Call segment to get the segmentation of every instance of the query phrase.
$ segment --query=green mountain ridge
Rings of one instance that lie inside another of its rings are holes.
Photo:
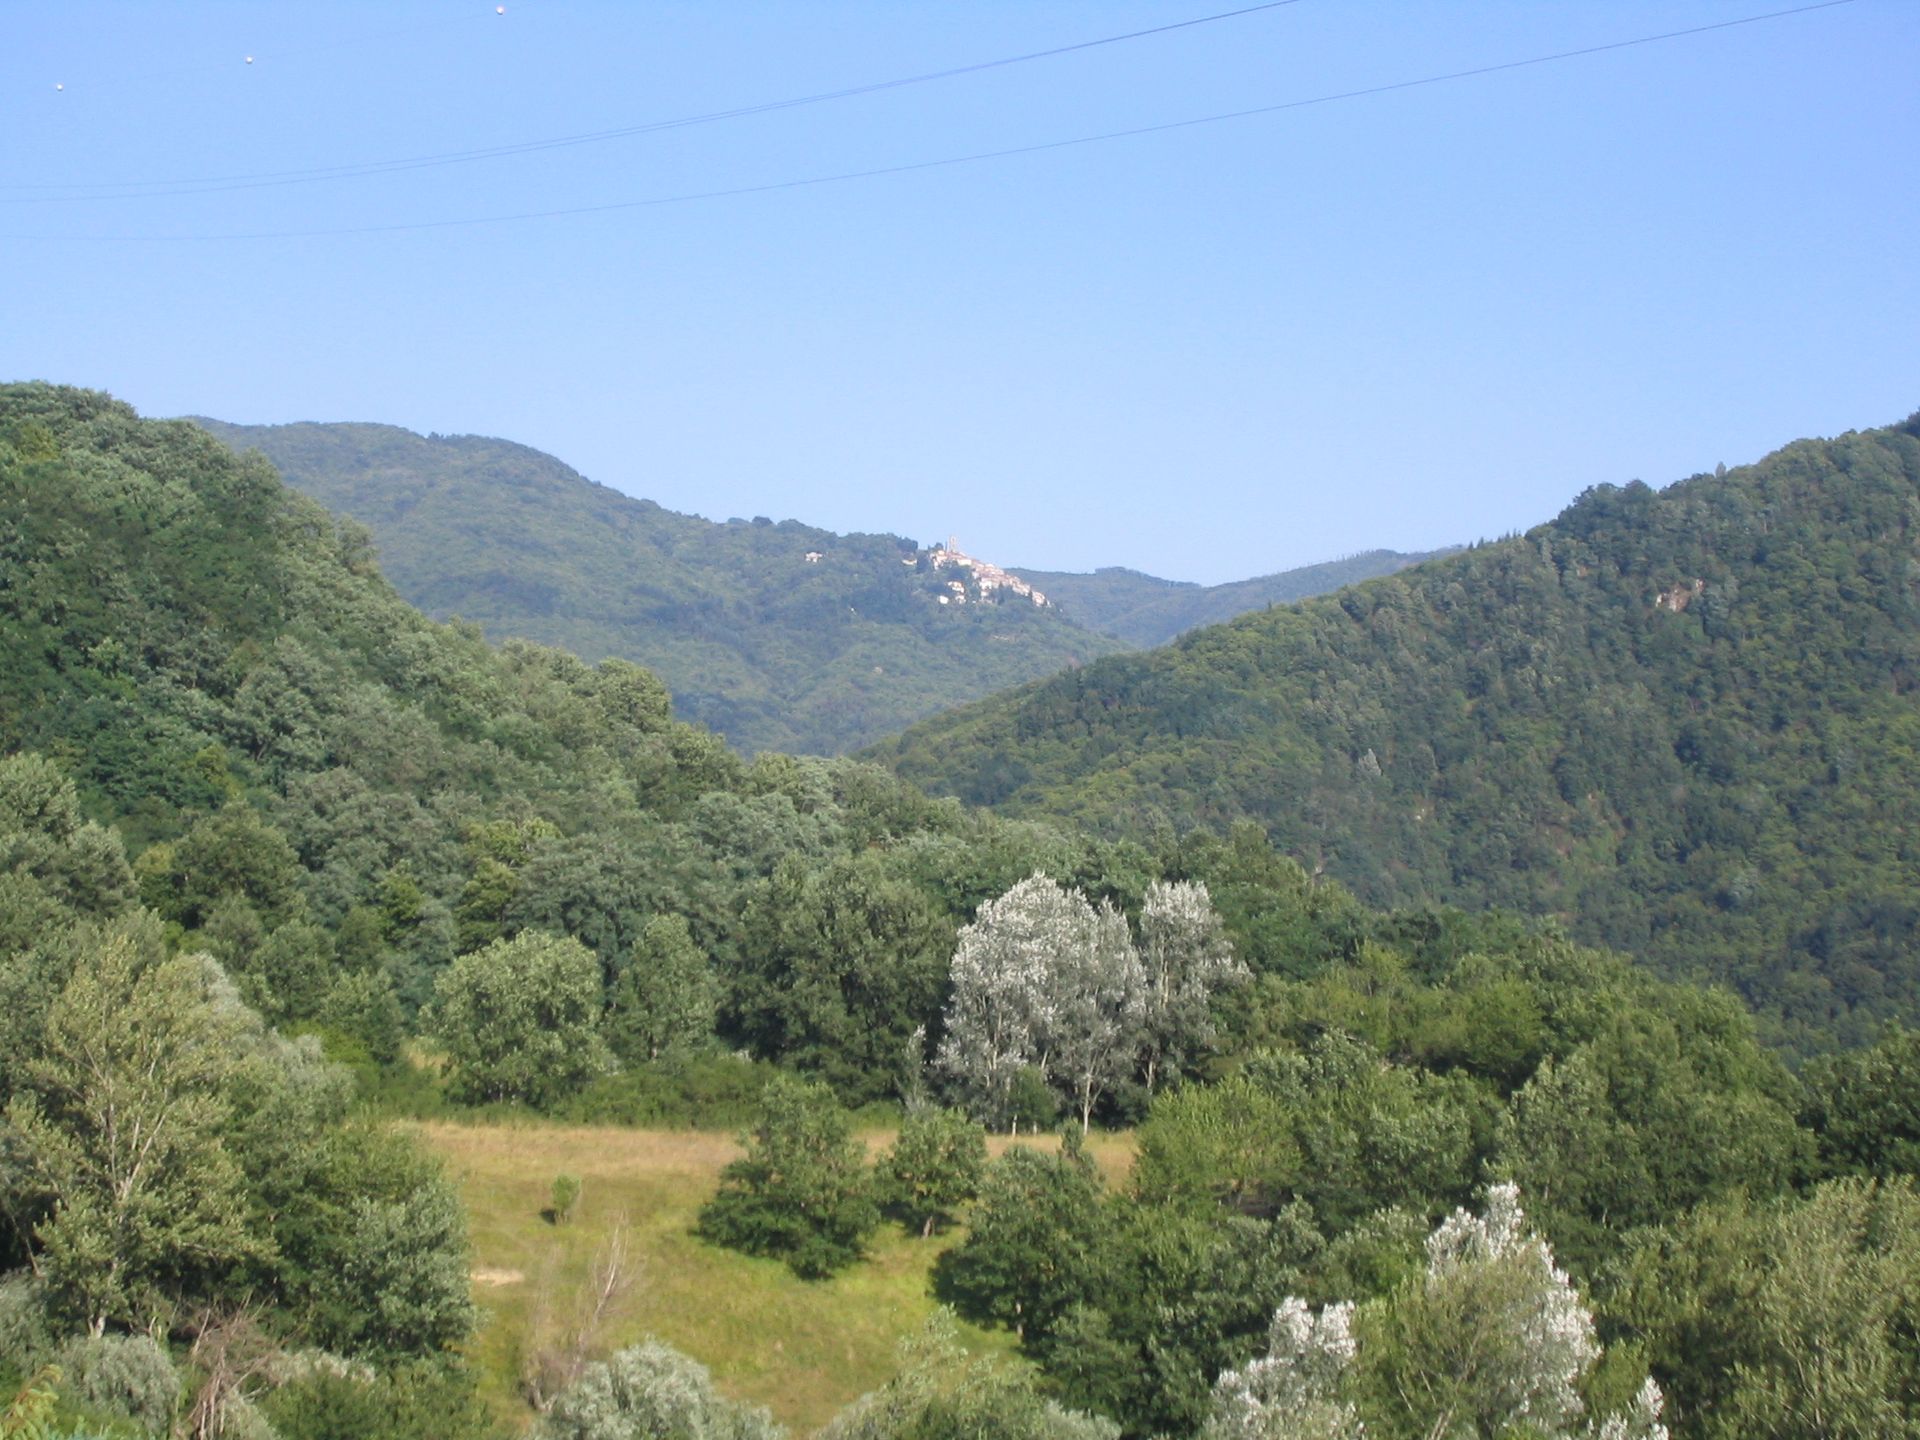
[[[260,449],[293,487],[369,528],[384,572],[405,598],[435,618],[463,617],[493,635],[562,646],[591,662],[614,655],[648,666],[666,680],[681,715],[707,725],[745,752],[845,753],[944,709],[1135,645],[1156,643],[1228,604],[1244,610],[1269,603],[1301,572],[1225,587],[1190,587],[1143,577],[1148,589],[1167,588],[1163,603],[1101,604],[1094,592],[1114,589],[1104,578],[1048,575],[1068,596],[1041,608],[1004,589],[986,595],[969,571],[938,568],[934,553],[893,535],[834,533],[793,520],[710,522],[593,483],[550,455],[510,441],[474,436],[424,436],[388,425],[345,423],[242,426],[194,416],[194,422],[236,450]],[[1321,590],[1354,578],[1357,561],[1312,568]]]
[[[1371,904],[1486,904],[1560,916],[1577,938],[1639,954],[1666,972],[1732,982],[1793,1043],[1862,1037],[1883,1019],[1920,1019],[1920,707],[1920,420],[1788,447],[1753,466],[1653,490],[1640,483],[1591,489],[1549,525],[1322,598],[1190,634],[1163,651],[1114,658],[928,722],[873,753],[922,786],[1014,814],[1061,817],[1121,836],[1252,818],[1311,868],[1343,880]]]
[[[1379,549],[1258,577],[1210,586],[1162,579],[1125,567],[1103,567],[1089,574],[1015,568],[1015,572],[1039,588],[1081,624],[1142,649],[1160,646],[1195,628],[1232,619],[1241,614],[1318,595],[1414,565],[1453,550],[1407,553]]]
[[[947,706],[1121,649],[1052,610],[1008,598],[999,603],[942,604],[949,585],[912,541],[891,535],[840,535],[791,520],[709,522],[592,483],[549,455],[515,443],[476,436],[423,436],[385,425],[317,424],[253,427],[194,421],[236,449],[259,448],[295,488],[371,529],[384,572],[407,599],[438,619],[460,615],[490,634],[562,646],[591,661],[615,655],[646,665],[666,680],[681,715],[709,726],[744,751],[843,753]]]
[[[188,422],[146,420],[106,394],[35,383],[0,386],[0,759],[23,751],[71,778],[86,816],[116,829],[132,861],[140,901],[227,968],[247,999],[273,1022],[319,1023],[390,1050],[456,956],[530,930],[570,936],[597,954],[610,993],[651,923],[672,916],[722,985],[724,1047],[822,1074],[853,1100],[893,1096],[914,1027],[934,1023],[956,928],[983,901],[1039,868],[1138,905],[1144,857],[1051,827],[999,820],[927,798],[871,763],[764,753],[749,763],[707,729],[676,720],[659,678],[617,657],[594,664],[520,639],[490,645],[473,624],[437,624],[406,603],[377,569],[367,532],[285,485],[259,453],[239,454]],[[13,850],[0,855],[0,952],[45,920],[6,872]]]
[[[965,809],[856,758],[740,757],[709,731],[675,721],[656,676],[423,617],[378,574],[367,535],[188,423],[148,421],[104,394],[33,384],[0,386],[0,1322],[0,1379],[65,1434],[170,1435],[216,1400],[245,1356],[248,1433],[428,1440],[521,1432],[558,1385],[554,1416],[606,1414],[602,1375],[542,1318],[612,1292],[601,1236],[555,1234],[617,1226],[623,1194],[654,1210],[633,1254],[667,1305],[726,1283],[735,1305],[645,1351],[662,1362],[620,1393],[699,1397],[761,1395],[788,1376],[838,1405],[881,1379],[902,1282],[1005,1337],[1035,1368],[977,1370],[943,1341],[821,1433],[1172,1436],[1219,1433],[1216,1376],[1259,1373],[1290,1295],[1355,1303],[1370,1434],[1429,1434],[1428,1397],[1484,1374],[1483,1353],[1518,1353],[1543,1306],[1611,1342],[1541,1374],[1603,1415],[1641,1395],[1633,1431],[1576,1412],[1541,1435],[1650,1434],[1657,1395],[1678,1440],[1707,1440],[1777,1411],[1806,1353],[1831,1356],[1866,1436],[1920,1391],[1914,1359],[1913,1035],[1788,1072],[1732,995],[1668,983],[1515,914],[1372,910],[1274,850],[1256,824],[1128,841]],[[931,1246],[912,1206],[967,1204],[907,1140],[922,1121],[982,1152],[974,1123],[910,1106],[898,1146],[873,1169],[841,1103],[978,1095],[1014,1062],[1023,1133],[1061,1113],[1139,1127],[1092,1148],[1015,1146],[985,1170],[960,1232]],[[1488,1177],[1513,1180],[1552,1256],[1528,1238],[1509,1267],[1436,1291],[1435,1241],[1519,1201]],[[717,1130],[672,1153],[647,1136],[524,1127],[529,1112],[601,1126],[749,1124],[748,1164],[723,1169]],[[731,1246],[813,1270],[828,1220],[856,1271],[831,1306]],[[1706,611],[1718,577],[1630,586],[1667,619]],[[472,1204],[473,1250],[457,1193],[398,1118],[430,1118]],[[571,1275],[518,1295],[474,1287],[543,1253]],[[1188,650],[1327,611],[1312,605],[1194,636]],[[939,1409],[927,1366],[957,1370],[967,1408]],[[1339,597],[1334,613],[1421,578],[1413,570]],[[600,1335],[607,1351],[655,1327],[631,1311]],[[1822,558],[1842,589],[1868,587],[1844,547]],[[1090,1418],[1067,1429],[1039,1411],[1039,1387]],[[1103,1187],[1093,1155],[1134,1157],[1126,1185]],[[1513,1413],[1505,1359],[1484,1412]],[[794,1320],[819,1338],[770,1362]],[[847,1162],[817,1184],[821,1138]],[[720,1190],[696,1231],[688,1192]],[[1831,1436],[1824,1412],[1781,1435]]]

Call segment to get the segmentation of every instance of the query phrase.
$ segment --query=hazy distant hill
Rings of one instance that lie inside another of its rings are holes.
[[[1194,628],[1223,621],[1270,605],[1290,603],[1395,571],[1451,551],[1414,553],[1374,550],[1340,559],[1250,579],[1209,586],[1166,580],[1123,567],[1103,567],[1090,574],[1019,569],[1015,572],[1041,589],[1077,623],[1144,649],[1159,646]]]
[[[460,614],[497,638],[513,636],[566,647],[590,661],[616,654],[655,669],[672,689],[678,714],[706,723],[743,749],[838,754],[946,708],[1121,649],[1120,643],[1002,589],[986,604],[969,570],[937,567],[912,541],[889,535],[839,535],[790,520],[709,522],[594,484],[549,455],[508,441],[472,436],[430,436],[380,424],[314,424],[250,427],[200,419],[206,429],[237,449],[259,448],[294,487],[372,530],[382,569],[403,596],[436,618]]]
[[[1015,813],[1069,816],[1116,835],[1253,817],[1283,846],[1382,904],[1439,900],[1559,913],[1578,936],[1733,983],[1797,1034],[1857,1036],[1874,1017],[1920,1018],[1920,416],[1903,426],[1793,444],[1751,467],[1695,477],[1658,493],[1641,484],[1592,489],[1549,525],[1328,596],[1196,632],[1159,651],[1114,658],[922,725],[887,749],[898,771],[922,785]]]

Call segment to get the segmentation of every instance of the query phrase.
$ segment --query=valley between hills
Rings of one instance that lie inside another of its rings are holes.
[[[705,522],[603,490],[524,446],[363,426],[234,427],[146,418],[103,392],[28,382],[0,388],[0,1435],[394,1440],[1012,1436],[1048,1440],[1291,1435],[1635,1440],[1907,1435],[1920,1400],[1920,948],[1920,419],[1813,441],[1661,488],[1599,486],[1527,533],[1427,558],[1380,554],[1230,588],[1016,570],[893,536],[836,536],[790,521]]]
[[[295,489],[369,528],[384,573],[407,600],[435,618],[463,617],[495,639],[518,638],[560,646],[591,662],[613,656],[648,666],[669,685],[679,716],[706,725],[743,752],[846,754],[943,710],[1116,652],[1158,645],[1193,627],[1386,573],[1426,557],[1381,551],[1226,585],[1198,587],[1114,567],[1087,575],[1005,568],[964,554],[946,539],[925,545],[891,534],[840,535],[791,519],[707,521],[595,484],[551,456],[508,441],[475,436],[423,436],[392,426],[347,423],[244,426],[199,418],[195,422],[237,450],[260,449]]]

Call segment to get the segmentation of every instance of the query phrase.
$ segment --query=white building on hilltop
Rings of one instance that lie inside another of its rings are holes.
[[[978,589],[980,602],[997,604],[998,592],[1005,591],[1017,597],[1029,600],[1035,607],[1048,607],[1049,603],[1045,596],[1022,578],[988,562],[979,560],[961,550],[955,537],[949,537],[946,548],[933,550],[928,558],[936,571],[951,567],[970,571]],[[960,598],[964,602],[964,581],[948,581],[948,588],[960,592]]]

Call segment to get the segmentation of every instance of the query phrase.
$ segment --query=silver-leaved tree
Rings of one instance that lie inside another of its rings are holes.
[[[1357,1309],[1350,1303],[1328,1305],[1315,1316],[1301,1299],[1289,1297],[1273,1318],[1268,1353],[1219,1376],[1202,1440],[1356,1440],[1363,1436],[1435,1440],[1484,1440],[1518,1434],[1552,1440],[1667,1440],[1661,1391],[1649,1378],[1623,1410],[1595,1421],[1588,1417],[1580,1388],[1602,1356],[1592,1316],[1545,1241],[1528,1229],[1515,1185],[1499,1184],[1490,1191],[1484,1215],[1458,1210],[1427,1238],[1427,1267],[1392,1293]]]
[[[1218,990],[1247,976],[1234,960],[1204,885],[1156,882],[1148,889],[1137,946],[1124,914],[1108,904],[1097,906],[1038,872],[980,908],[975,920],[961,931],[951,968],[952,993],[936,1065],[961,1101],[988,1124],[1004,1128],[1015,1119],[1015,1084],[1023,1072],[1037,1071],[1078,1114],[1084,1132],[1099,1101],[1121,1083],[1138,1078],[1151,1089],[1213,1043],[1212,1000]]]
[[[1251,974],[1235,957],[1204,882],[1155,882],[1148,886],[1140,918],[1140,949],[1146,987],[1141,1049],[1142,1078],[1149,1091],[1214,1044],[1213,999],[1219,990],[1246,982]]]

